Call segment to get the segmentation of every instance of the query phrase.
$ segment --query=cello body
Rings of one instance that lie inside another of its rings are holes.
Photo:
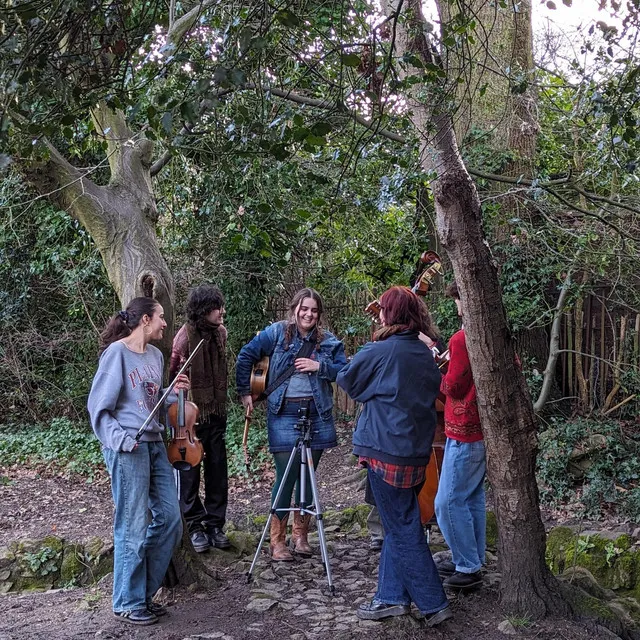
[[[436,401],[437,422],[431,454],[426,470],[425,482],[418,496],[418,500],[422,524],[425,525],[435,521],[435,499],[437,492],[444,454],[446,439],[444,431],[444,406],[443,401],[439,397]]]

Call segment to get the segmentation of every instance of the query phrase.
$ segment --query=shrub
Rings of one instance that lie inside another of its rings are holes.
[[[584,517],[596,518],[614,510],[621,517],[637,520],[640,516],[640,435],[633,429],[627,429],[624,423],[579,418],[571,420],[553,418],[547,429],[540,434],[540,447],[538,459],[538,477],[542,502],[550,506],[557,506],[581,496]]]

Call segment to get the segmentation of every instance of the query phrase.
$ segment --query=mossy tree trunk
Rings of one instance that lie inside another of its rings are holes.
[[[514,346],[508,327],[495,265],[483,233],[480,200],[460,155],[453,126],[451,105],[437,96],[446,95],[446,87],[427,87],[414,83],[406,96],[414,124],[421,137],[421,159],[424,170],[434,177],[431,183],[433,192],[440,238],[450,257],[464,308],[464,321],[487,452],[488,474],[494,493],[499,533],[498,542],[503,577],[501,591],[502,604],[507,611],[537,617],[552,614],[567,614],[570,609],[560,592],[560,587],[545,565],[545,532],[539,509],[539,498],[535,475],[536,443],[536,424],[531,402],[522,373],[516,364]],[[407,0],[402,6],[402,14],[396,22],[396,58],[402,60],[419,59],[425,67],[439,63],[426,37],[427,31],[420,0]],[[404,65],[403,74],[421,74],[422,70],[409,64]],[[389,16],[398,12],[398,4],[391,2],[384,7]]]

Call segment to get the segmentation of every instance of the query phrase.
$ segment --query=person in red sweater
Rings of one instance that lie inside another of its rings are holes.
[[[445,434],[447,438],[435,506],[437,522],[452,554],[452,561],[440,564],[437,569],[445,578],[443,586],[453,588],[468,588],[480,585],[482,581],[480,570],[485,561],[486,531],[486,513],[484,483],[486,467],[485,450],[478,409],[475,386],[467,350],[465,333],[463,328],[453,335],[449,343],[450,360],[447,372],[442,378],[441,391],[446,398],[444,409]],[[446,294],[454,299],[458,310],[458,315],[462,317],[462,307],[456,282],[447,287]]]

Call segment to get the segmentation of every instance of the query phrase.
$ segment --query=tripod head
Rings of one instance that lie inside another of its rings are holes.
[[[301,432],[301,440],[307,445],[311,442],[312,436],[312,424],[309,416],[310,412],[309,401],[302,401],[298,409],[298,419],[295,428]]]

